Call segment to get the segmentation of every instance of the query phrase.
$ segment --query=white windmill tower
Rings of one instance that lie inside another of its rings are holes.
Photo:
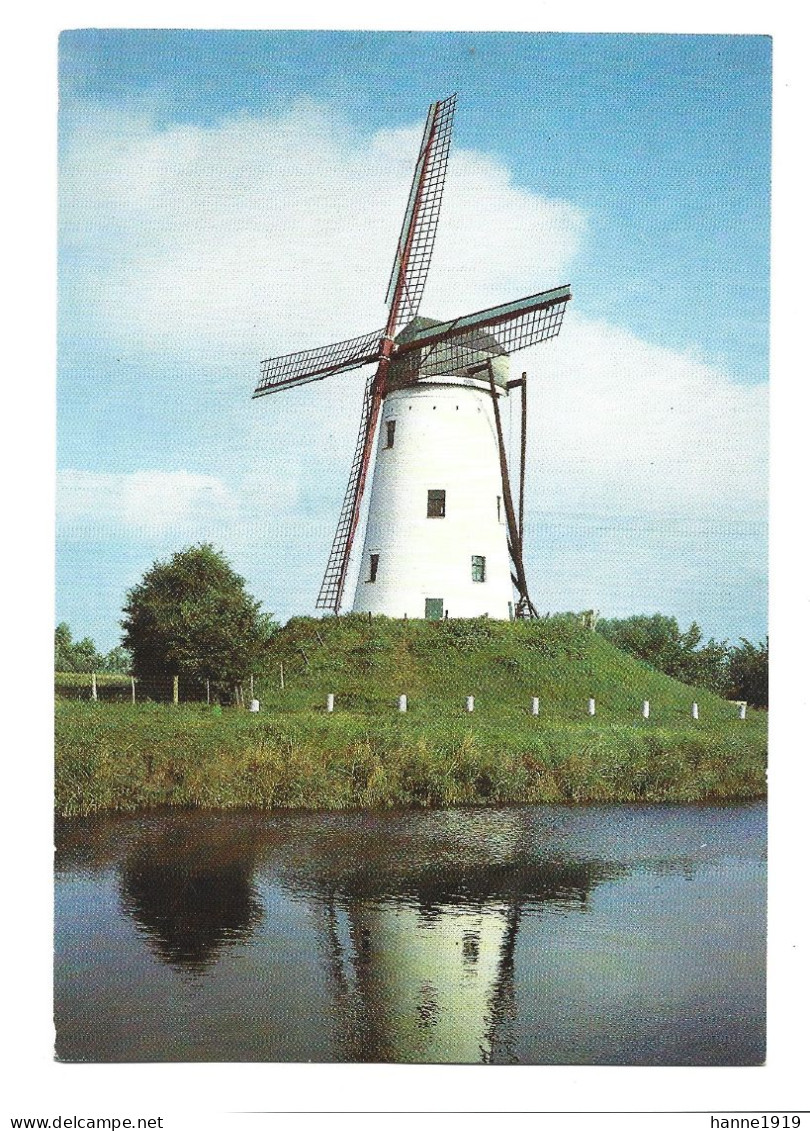
[[[509,355],[557,335],[571,291],[567,285],[443,323],[417,316],[437,231],[456,96],[430,106],[387,293],[388,319],[383,329],[325,347],[290,354],[264,361],[254,398],[374,363],[376,367],[366,383],[361,424],[349,480],[316,607],[338,613],[342,606],[351,550],[359,521],[361,504],[381,418],[362,556],[352,609],[396,617],[426,618],[488,616],[500,619],[537,615],[528,592],[522,553],[526,438],[526,380],[509,380]],[[519,506],[514,508],[498,402],[519,387],[521,391],[522,422]]]

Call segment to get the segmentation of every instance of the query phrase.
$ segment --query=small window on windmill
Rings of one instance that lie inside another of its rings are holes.
[[[427,497],[427,517],[444,518],[446,511],[446,494],[445,490],[428,490]]]
[[[386,442],[385,447],[388,449],[393,448],[396,428],[396,420],[386,420]]]
[[[371,553],[370,558],[368,582],[372,583],[376,581],[378,570],[380,554],[378,553]]]
[[[484,556],[476,555],[472,555],[471,562],[472,582],[484,582],[486,579],[486,560]]]

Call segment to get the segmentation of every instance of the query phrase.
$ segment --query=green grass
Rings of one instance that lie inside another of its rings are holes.
[[[293,619],[276,638],[268,678],[255,685],[263,710],[257,715],[226,707],[220,716],[202,706],[57,702],[56,808],[65,815],[156,806],[347,808],[575,801],[690,801],[757,797],[765,794],[766,716],[753,711],[741,722],[733,704],[652,671],[565,617],[527,624],[485,621],[405,622],[347,617],[337,620]],[[408,714],[397,713],[396,700],[401,692],[409,696]],[[468,693],[477,697],[475,714],[466,715],[463,701]],[[641,699],[651,700],[652,719],[640,719]],[[541,717],[531,718],[531,696],[541,697]],[[334,715],[324,710],[328,691],[337,696]],[[586,700],[596,697],[598,716],[588,719]],[[700,721],[690,718],[692,700],[700,702]],[[285,689],[279,688],[279,664],[284,664]]]

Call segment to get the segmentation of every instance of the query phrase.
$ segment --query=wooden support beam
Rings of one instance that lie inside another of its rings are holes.
[[[524,526],[525,481],[526,467],[527,427],[527,375],[524,370],[520,379],[521,399],[521,441],[520,464],[518,523],[520,544],[522,553]]]
[[[522,536],[517,523],[509,478],[507,460],[498,397],[492,365],[488,363],[490,390],[493,403],[501,473],[504,504],[506,514],[508,535],[507,541],[514,568],[513,581],[521,599],[518,608],[522,605],[529,610],[532,616],[537,617],[537,612],[529,596],[522,554]]]

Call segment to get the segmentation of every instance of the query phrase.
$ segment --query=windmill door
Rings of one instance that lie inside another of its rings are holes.
[[[425,619],[430,620],[441,620],[444,614],[442,598],[426,598],[425,603]]]

